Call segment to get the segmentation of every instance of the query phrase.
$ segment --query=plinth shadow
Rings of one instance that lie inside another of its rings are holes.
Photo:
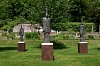
[[[0,51],[12,50],[17,50],[17,47],[0,47]]]
[[[100,48],[93,48],[90,50],[100,50]]]
[[[97,48],[97,50],[100,50],[100,48]]]

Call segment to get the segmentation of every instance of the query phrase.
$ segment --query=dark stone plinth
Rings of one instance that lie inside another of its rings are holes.
[[[84,54],[88,53],[88,47],[87,42],[79,42],[78,45],[78,53]]]
[[[41,55],[42,61],[53,61],[54,60],[53,49],[53,43],[42,43],[41,47],[42,51],[42,57]]]
[[[20,52],[24,52],[25,50],[25,42],[18,42],[18,51]]]

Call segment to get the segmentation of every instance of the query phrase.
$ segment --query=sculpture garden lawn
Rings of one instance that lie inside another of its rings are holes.
[[[26,50],[28,51],[22,52],[18,52],[17,49],[17,44],[18,40],[0,40],[0,66],[100,66],[100,40],[86,40],[88,43],[88,54],[81,54],[77,53],[77,44],[78,40],[58,40],[64,43],[67,47],[66,49],[54,49],[54,54],[55,60],[53,61],[41,61],[41,49],[36,47],[38,43],[39,44],[42,42],[39,40],[25,40],[26,44]]]

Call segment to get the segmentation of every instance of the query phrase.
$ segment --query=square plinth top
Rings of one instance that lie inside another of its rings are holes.
[[[88,43],[86,42],[77,42],[80,43]]]
[[[53,43],[42,43],[42,45],[53,45]]]
[[[20,41],[17,43],[24,43],[26,42]]]

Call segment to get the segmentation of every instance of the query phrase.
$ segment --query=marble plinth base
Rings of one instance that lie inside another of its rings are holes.
[[[41,46],[42,53],[41,57],[42,61],[53,61],[54,60],[53,49],[53,43],[42,43]]]
[[[84,54],[88,53],[88,46],[87,42],[78,42],[78,53],[80,53]]]

